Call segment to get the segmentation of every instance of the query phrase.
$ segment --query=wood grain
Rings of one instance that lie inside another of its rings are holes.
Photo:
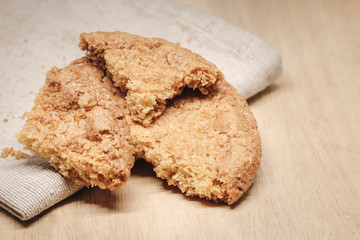
[[[83,190],[32,220],[22,223],[0,209],[0,239],[191,239],[360,239],[360,165],[359,156],[360,106],[360,33],[359,29],[360,15],[360,1],[352,0],[344,1],[298,0],[294,1],[276,0],[265,1],[207,0],[195,1],[181,0],[204,11],[220,16],[268,41],[282,53],[284,73],[278,82],[248,101],[257,119],[262,139],[263,154],[262,163],[254,184],[246,195],[232,207],[187,197],[155,177],[150,165],[142,161],[137,162],[129,182],[118,191]]]

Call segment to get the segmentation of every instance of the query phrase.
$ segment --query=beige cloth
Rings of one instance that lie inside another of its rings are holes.
[[[33,156],[26,160],[0,159],[0,206],[4,208],[22,220],[27,220],[40,213],[46,209],[69,196],[82,188],[82,186],[76,185],[70,180],[66,179],[58,173],[44,160]]]
[[[43,84],[46,71],[55,65],[61,67],[84,54],[77,47],[78,37],[81,32],[119,30],[150,37],[160,37],[180,44],[200,54],[217,65],[223,72],[227,80],[234,85],[243,96],[247,98],[262,90],[273,82],[281,73],[281,59],[279,54],[267,43],[240,28],[236,27],[217,17],[206,14],[185,5],[169,0],[141,0],[137,1],[115,0],[100,2],[93,0],[83,0],[70,2],[53,0],[47,1],[5,1],[0,9],[0,26],[2,30],[0,37],[0,76],[0,131],[2,135],[0,142],[0,148],[11,147],[17,150],[23,148],[15,141],[14,134],[20,130],[25,122],[17,117],[30,110],[36,93]],[[0,205],[11,213],[23,220],[30,219],[65,198],[82,188],[65,179],[51,168],[47,162],[32,155],[28,160],[15,160],[11,157],[0,160]]]

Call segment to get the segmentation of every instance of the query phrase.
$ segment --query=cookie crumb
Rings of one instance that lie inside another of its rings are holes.
[[[4,158],[8,157],[10,155],[12,154],[10,153],[14,152],[14,150],[11,146],[11,148],[3,148],[2,150],[1,157]]]
[[[11,147],[9,148],[3,148],[2,150],[1,157],[4,158],[11,156],[13,156],[17,159],[15,160],[25,159],[29,157],[29,154],[25,153],[21,151],[16,151]]]
[[[28,116],[29,114],[29,112],[25,112],[23,115],[19,116],[19,119],[25,120]]]
[[[8,120],[9,119],[5,118],[3,120],[4,123],[8,122]]]
[[[21,151],[15,151],[15,156],[16,160],[25,159],[29,158],[30,156],[30,155]]]

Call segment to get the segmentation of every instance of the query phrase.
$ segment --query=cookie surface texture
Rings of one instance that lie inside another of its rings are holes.
[[[103,189],[116,189],[123,185],[130,175],[130,171],[134,163],[134,149],[130,142],[130,134],[128,126],[124,118],[123,106],[117,95],[118,91],[108,78],[104,76],[104,72],[90,63],[87,59],[83,58],[75,61],[63,69],[53,68],[47,73],[45,85],[40,90],[35,100],[34,106],[30,112],[25,115],[27,119],[25,126],[18,135],[18,140],[40,157],[44,158],[65,177],[73,179],[78,184],[89,186],[98,186]]]
[[[130,127],[135,145],[135,150],[139,156],[152,163],[157,176],[168,181],[168,184],[178,186],[187,196],[197,196],[218,202],[224,202],[230,205],[237,201],[248,189],[252,183],[260,163],[261,153],[260,138],[256,121],[249,109],[247,102],[237,93],[236,89],[224,80],[215,91],[206,96],[197,92],[185,90],[182,96],[175,99],[161,116],[154,121],[148,128],[135,123]]]
[[[81,49],[86,51],[89,58],[97,65],[106,70],[110,73],[114,82],[126,95],[126,100],[134,120],[147,126],[166,109],[167,100],[181,94],[184,88],[199,89],[204,95],[209,93],[224,79],[223,75],[214,65],[203,58],[187,49],[183,48],[178,45],[159,38],[147,38],[122,32],[96,32],[94,33],[84,33],[80,35],[80,41],[79,45]]]

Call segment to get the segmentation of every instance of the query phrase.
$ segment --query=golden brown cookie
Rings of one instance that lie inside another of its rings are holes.
[[[108,78],[104,76],[104,72],[90,63],[87,59],[83,58],[75,61],[63,69],[53,68],[47,73],[45,85],[40,90],[35,100],[35,104],[31,111],[26,114],[27,119],[24,127],[18,136],[19,141],[39,156],[46,159],[63,175],[74,180],[78,184],[89,186],[98,186],[103,189],[116,189],[123,185],[130,175],[130,171],[134,163],[134,149],[130,142],[130,135],[128,125],[124,119],[124,113],[122,104],[123,100],[118,94],[119,92]]]
[[[80,35],[80,41],[79,45],[81,49],[86,51],[88,57],[96,64],[109,72],[116,86],[120,87],[126,95],[126,100],[134,120],[147,126],[158,116],[165,110],[167,100],[181,94],[184,88],[199,89],[203,94],[207,94],[213,90],[224,77],[222,73],[217,69],[215,65],[207,61],[199,55],[170,42],[157,38],[147,38],[126,33],[120,32],[97,32],[93,33],[84,33]]]
[[[168,181],[168,184],[178,186],[187,196],[197,196],[211,200],[225,202],[230,205],[237,201],[247,190],[253,182],[255,174],[260,164],[261,152],[260,138],[256,121],[249,109],[247,102],[237,93],[236,89],[224,80],[215,91],[206,96],[197,92],[184,90],[184,94],[174,100],[162,115],[153,122],[148,128],[134,123],[130,128],[137,154],[153,164],[157,176]]]

